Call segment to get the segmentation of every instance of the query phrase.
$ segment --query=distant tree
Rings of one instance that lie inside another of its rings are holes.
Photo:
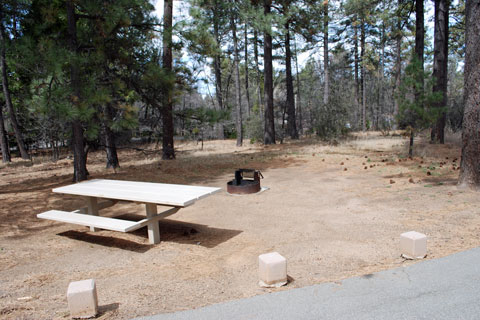
[[[466,34],[465,79],[464,92],[465,106],[462,137],[462,154],[460,168],[459,185],[463,187],[467,187],[478,190],[480,189],[480,132],[479,128],[480,120],[480,20],[480,0],[466,0]]]
[[[242,146],[243,142],[242,106],[241,101],[240,73],[239,70],[240,57],[239,56],[239,47],[238,43],[236,21],[235,16],[238,16],[238,13],[235,0],[232,1],[232,6],[230,9],[230,23],[232,35],[234,59],[233,60],[234,65],[233,65],[235,88],[235,102],[236,124],[236,133],[237,137],[236,146]],[[245,76],[248,77],[248,75]]]
[[[288,117],[287,128],[287,132],[289,136],[293,139],[299,139],[296,123],[296,115],[295,104],[294,91],[292,71],[292,63],[291,40],[291,26],[294,16],[294,12],[290,12],[292,5],[292,1],[288,0],[282,2],[282,9],[285,21],[286,21],[284,25],[285,31],[285,70],[286,92],[286,106]]]
[[[325,78],[323,103],[328,106],[329,98],[329,41],[329,0],[324,0],[323,3],[323,49],[324,59],[323,57]]]
[[[405,75],[399,90],[397,97],[399,105],[399,110],[398,119],[400,126],[406,129],[410,136],[408,156],[413,157],[414,138],[417,132],[430,127],[437,120],[439,116],[446,109],[442,108],[432,108],[434,104],[441,100],[441,93],[431,91],[433,84],[428,74],[423,69],[422,64],[417,58],[415,54],[411,61],[405,70]]]
[[[416,82],[415,89],[415,94],[416,104],[423,109],[421,106],[424,94],[424,50],[425,44],[424,36],[425,38],[424,15],[424,0],[415,0],[415,15],[416,19],[415,30],[415,56],[416,62],[412,65],[416,65],[418,69],[419,68],[417,73],[418,78]]]
[[[394,93],[398,96],[401,81],[402,69],[402,44],[404,37],[404,28],[406,19],[405,16],[405,0],[398,0],[395,15],[393,27],[393,35],[395,42],[395,50],[394,79],[393,78]],[[398,100],[394,99],[394,104],[393,115],[395,119],[398,115],[399,111]],[[394,126],[396,129],[396,122]]]

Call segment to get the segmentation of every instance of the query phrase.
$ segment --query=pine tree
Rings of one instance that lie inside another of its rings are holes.
[[[480,132],[478,128],[480,121],[480,110],[479,106],[480,96],[480,29],[480,2],[477,0],[466,0],[466,26],[465,41],[466,45],[465,68],[465,89],[464,94],[465,106],[462,137],[462,154],[460,167],[459,184],[462,187],[466,187],[478,190],[480,189]]]
[[[434,31],[434,52],[433,77],[435,80],[435,84],[433,87],[433,92],[438,92],[442,95],[442,99],[436,107],[445,108],[447,105],[448,58],[449,18],[449,11],[450,1],[446,0],[435,0],[435,17],[434,22],[435,26]],[[431,130],[431,138],[432,142],[438,142],[442,144],[445,142],[444,133],[446,122],[446,112],[443,112]]]
[[[9,82],[7,74],[6,49],[7,47],[7,37],[5,25],[9,19],[8,15],[16,15],[15,7],[10,3],[6,2],[0,5],[0,65],[1,81],[5,103],[9,113],[9,118],[14,131],[19,151],[22,159],[29,159],[29,156],[25,144],[22,131],[18,122],[16,111],[13,105],[10,90]]]
[[[272,40],[271,10],[272,0],[263,0],[264,8],[264,14],[268,25],[264,26],[264,79],[265,113],[264,119],[265,123],[264,136],[264,144],[275,144],[275,136],[274,113],[273,106],[273,62],[272,51],[273,53]]]

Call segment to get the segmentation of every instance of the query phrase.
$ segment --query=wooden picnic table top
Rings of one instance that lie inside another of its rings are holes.
[[[95,179],[79,183],[65,186],[53,189],[52,192],[67,194],[128,201],[147,203],[152,203],[160,205],[179,207],[185,207],[191,205],[197,200],[220,191],[220,188],[199,186],[143,182],[117,180],[99,179]]]

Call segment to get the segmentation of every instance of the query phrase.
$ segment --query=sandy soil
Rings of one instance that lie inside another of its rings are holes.
[[[69,319],[66,292],[69,281],[96,278],[101,319],[122,319],[199,307],[214,303],[329,281],[339,282],[345,278],[414,263],[400,259],[398,245],[400,232],[414,230],[428,234],[428,260],[480,245],[480,198],[477,193],[457,188],[459,149],[457,142],[451,140],[444,146],[421,144],[416,147],[417,158],[405,159],[406,143],[405,138],[368,134],[332,147],[311,139],[266,147],[251,144],[236,149],[234,141],[207,141],[203,151],[194,143],[180,144],[176,161],[162,161],[153,156],[127,149],[120,152],[121,170],[114,172],[104,168],[104,153],[89,154],[88,167],[92,178],[106,178],[225,187],[235,168],[248,167],[261,169],[265,178],[261,184],[271,189],[259,194],[234,197],[223,192],[207,198],[160,222],[162,243],[149,246],[145,228],[128,234],[107,231],[91,232],[85,227],[36,219],[36,214],[49,209],[72,210],[82,206],[82,199],[52,193],[50,189],[71,183],[71,160],[64,159],[54,163],[40,159],[0,166],[0,319]],[[288,259],[289,285],[278,289],[260,288],[257,283],[257,255],[276,250]],[[104,210],[105,215],[144,215],[144,207],[136,204],[123,204]]]

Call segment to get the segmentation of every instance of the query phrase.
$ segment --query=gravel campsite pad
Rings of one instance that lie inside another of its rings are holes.
[[[72,160],[65,157],[56,163],[49,162],[47,156],[34,158],[32,162],[17,160],[8,166],[0,165],[0,319],[69,319],[66,292],[69,282],[92,278],[96,280],[101,319],[121,319],[194,308],[214,303],[361,275],[412,263],[401,258],[398,246],[400,233],[414,230],[428,235],[428,260],[480,246],[480,198],[477,193],[456,188],[460,149],[455,138],[444,145],[416,144],[414,158],[405,158],[407,138],[370,133],[339,143],[324,143],[311,138],[268,147],[246,143],[244,147],[237,148],[232,140],[205,142],[203,148],[195,143],[179,143],[176,161],[161,161],[158,155],[123,148],[119,153],[121,169],[116,172],[105,169],[105,154],[100,151],[88,154],[88,169],[92,178],[99,178],[199,185],[221,187],[223,191],[160,221],[161,244],[149,245],[145,227],[132,233],[108,231],[91,232],[85,227],[37,219],[36,214],[51,209],[72,210],[80,206],[81,198],[52,193],[50,189],[72,183]],[[289,285],[279,288],[262,288],[258,286],[258,255],[276,250],[288,260]],[[259,194],[231,197],[224,191],[236,168],[254,168],[262,171],[264,178],[260,183],[269,189]],[[145,209],[135,204],[121,204],[105,210],[106,215],[143,215]],[[141,146],[147,150],[156,146]]]

